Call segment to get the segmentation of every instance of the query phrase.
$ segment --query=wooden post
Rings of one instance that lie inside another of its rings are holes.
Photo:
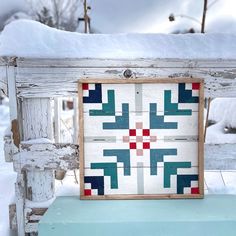
[[[84,32],[87,33],[88,33],[88,22],[87,7],[87,0],[84,0],[84,4],[83,2],[84,8],[84,17],[85,27]]]
[[[19,128],[18,124],[17,103],[16,89],[15,78],[16,72],[14,63],[10,63],[7,67],[8,90],[9,100],[10,114],[11,126],[11,130],[12,145],[14,148],[18,150],[20,139]],[[25,199],[25,195],[24,186],[25,188],[24,174],[18,171],[17,175],[16,184],[15,182],[16,203],[17,225],[17,230],[18,236],[25,236],[24,213]]]
[[[204,0],[203,12],[201,26],[201,33],[205,33],[205,24],[206,18],[207,8],[208,0]]]
[[[27,141],[33,139],[45,138],[52,139],[53,135],[52,128],[51,105],[51,100],[48,98],[33,98],[31,99],[27,98],[22,101],[22,130],[23,140]],[[54,172],[51,170],[39,170],[35,171],[26,171],[26,198],[32,201],[39,202],[48,200],[54,197]]]
[[[74,107],[72,108],[74,108],[73,119],[73,143],[76,144],[78,143],[78,98],[76,97],[74,97],[73,100]]]
[[[213,99],[209,98],[207,100],[207,111],[205,123],[204,132],[204,143],[206,140],[206,134],[209,121],[209,119],[210,105],[212,100]]]
[[[59,98],[54,98],[54,122],[55,126],[54,124],[55,130],[54,128],[55,135],[54,133],[55,138],[55,142],[58,143],[60,143],[61,139],[61,112],[62,100]]]

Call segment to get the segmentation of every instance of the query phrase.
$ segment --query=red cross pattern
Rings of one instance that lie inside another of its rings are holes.
[[[143,156],[143,150],[148,149],[150,149],[150,142],[156,142],[157,138],[156,136],[151,136],[150,133],[150,129],[143,129],[143,123],[141,122],[137,122],[135,126],[135,129],[129,129],[129,136],[123,136],[123,142],[125,142],[129,143],[129,148],[132,149],[136,149],[136,152],[137,156]]]

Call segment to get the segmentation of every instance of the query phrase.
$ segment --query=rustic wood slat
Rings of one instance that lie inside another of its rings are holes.
[[[10,229],[13,230],[17,230],[17,224],[16,209],[16,204],[10,204],[9,207],[9,221]]]
[[[36,168],[45,168],[52,169],[61,169],[65,170],[72,169],[70,170],[77,169],[79,166],[78,157],[79,159],[79,146],[72,144],[24,144],[21,148],[24,154],[20,153],[14,155],[14,159],[16,160],[15,168],[20,168],[31,169]],[[205,154],[205,170],[236,170],[236,160],[235,156],[236,152],[236,144],[205,144],[204,152]],[[43,156],[46,152],[44,159],[39,160],[35,157],[39,154]],[[23,157],[21,161],[19,161],[19,157]],[[51,152],[54,150],[56,152]]]
[[[82,78],[124,79],[124,75],[125,68],[51,68],[44,68],[17,68],[16,83],[18,97],[46,97],[69,96],[77,96],[77,82]],[[149,77],[158,78],[189,78],[193,77],[202,78],[205,80],[205,97],[232,97],[236,96],[236,69],[228,68],[216,68],[212,69],[208,68],[135,68],[131,70],[132,72],[132,78],[151,78]]]
[[[14,155],[13,160],[14,158],[14,167],[18,172],[20,169],[29,170],[33,170],[60,169],[62,170],[75,169],[79,167],[78,160],[78,146],[73,144],[57,144],[43,143],[41,144],[21,144],[20,152]]]
[[[208,68],[220,68],[224,67],[231,68],[236,68],[236,59],[223,59],[219,58],[213,59],[192,59],[166,58],[143,58],[125,59],[119,58],[121,59],[113,59],[91,58],[53,58],[17,58],[16,62],[19,67],[55,67],[53,68],[60,67],[75,67],[88,68],[95,67],[99,68],[106,67],[121,67],[140,68],[144,68],[148,67],[153,68],[178,68],[186,67],[191,68],[195,67]],[[11,61],[11,58],[7,59]]]
[[[7,86],[8,88],[7,83],[7,77],[6,70],[6,66],[0,66],[0,90],[3,90],[6,95],[7,93]]]

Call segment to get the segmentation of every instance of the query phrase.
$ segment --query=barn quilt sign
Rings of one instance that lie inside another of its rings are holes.
[[[107,79],[79,80],[80,156],[80,199],[123,199],[168,198],[203,198],[203,81],[199,79],[182,78],[178,79],[173,78],[169,79]]]

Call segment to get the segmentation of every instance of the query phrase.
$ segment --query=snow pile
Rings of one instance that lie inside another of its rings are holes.
[[[232,133],[225,133],[225,128],[231,128],[236,129],[236,98],[215,98],[211,103],[209,115],[209,120],[215,122],[215,124],[207,128],[206,138],[206,142],[209,143],[236,143],[236,134]]]
[[[7,56],[53,58],[112,58],[110,59],[123,58],[131,59],[140,58],[183,58],[187,59],[206,58],[224,58],[222,59],[236,58],[236,35],[230,34],[194,34],[176,35],[172,34],[168,35],[164,34],[91,34],[82,34],[62,31],[51,28],[37,22],[28,20],[18,20],[7,25],[0,36],[0,56]]]
[[[235,120],[236,114],[236,98],[215,98],[211,103],[211,105],[209,115],[209,120],[211,120],[217,122],[221,121],[223,120],[226,126],[229,127],[236,128],[236,118]]]
[[[9,124],[9,109],[7,105],[7,101],[5,100],[3,101],[4,105],[0,105],[0,207],[1,211],[0,222],[0,235],[3,236],[12,235],[9,229],[8,212],[8,205],[13,202],[14,202],[14,185],[16,178],[16,174],[17,173],[13,172],[13,167],[12,163],[6,163],[4,159],[3,144],[3,139],[4,133],[6,129]]]

